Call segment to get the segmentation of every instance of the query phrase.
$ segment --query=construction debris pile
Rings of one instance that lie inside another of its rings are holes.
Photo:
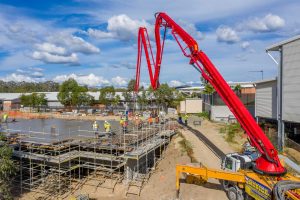
[[[12,130],[6,132],[7,139],[10,145],[14,150],[13,154],[14,158],[19,164],[19,174],[15,179],[15,183],[16,190],[22,194],[26,192],[34,192],[37,198],[56,197],[66,197],[72,193],[83,185],[92,185],[96,188],[103,187],[113,190],[118,183],[122,183],[128,186],[127,193],[131,193],[131,187],[139,187],[134,189],[136,195],[139,195],[141,189],[146,179],[150,176],[151,172],[155,167],[158,161],[162,158],[162,154],[174,134],[177,126],[174,121],[168,121],[163,123],[153,124],[146,123],[138,127],[132,124],[126,132],[123,130],[111,130],[111,132],[100,134],[99,138],[92,131],[84,130],[70,131],[68,136],[61,137],[53,132],[49,133],[28,131],[24,132],[16,132]]]

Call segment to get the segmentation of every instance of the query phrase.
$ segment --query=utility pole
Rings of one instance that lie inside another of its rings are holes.
[[[264,71],[262,70],[258,70],[254,71],[248,71],[251,72],[257,72],[261,73],[261,80],[265,79],[264,78]]]

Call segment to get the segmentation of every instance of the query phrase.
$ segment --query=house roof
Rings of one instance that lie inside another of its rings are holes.
[[[9,101],[10,100],[14,100],[18,99],[21,94],[22,93],[0,93],[0,100]]]
[[[23,94],[27,95],[32,93],[0,93],[0,100],[10,101],[11,100],[15,100],[19,99],[19,97]],[[36,92],[39,93],[44,93],[46,95],[46,99],[49,101],[58,101],[57,97],[58,93],[59,92]],[[100,93],[99,91],[97,92],[88,92],[89,95],[93,96],[95,100],[99,100]],[[122,101],[124,98],[122,94],[122,92],[116,92],[116,95],[119,95]]]
[[[270,82],[277,81],[277,78],[274,78],[270,79],[258,81],[255,82],[256,86],[258,84],[262,84]]]
[[[295,36],[286,40],[284,40],[275,44],[272,45],[266,48],[266,51],[277,51],[284,45],[300,39],[300,35],[296,35],[298,36]]]

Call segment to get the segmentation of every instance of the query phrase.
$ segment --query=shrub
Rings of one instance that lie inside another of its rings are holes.
[[[210,119],[209,114],[208,112],[204,111],[205,112],[198,113],[197,116],[208,120]]]
[[[237,133],[241,132],[242,131],[241,127],[239,123],[235,123],[231,124],[224,125],[226,126],[225,127],[221,127],[219,131],[219,132],[224,134],[225,132],[226,136],[225,138],[227,142],[231,142],[233,143],[235,142],[234,139]]]

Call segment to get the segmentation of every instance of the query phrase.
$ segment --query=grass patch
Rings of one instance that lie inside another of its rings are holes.
[[[286,147],[284,149],[284,154],[285,152],[286,156],[299,165],[300,161],[300,152],[299,152],[296,150],[292,148]]]
[[[186,152],[189,157],[191,160],[191,162],[197,162],[197,161],[194,156],[193,147],[190,141],[186,140],[182,134],[181,135],[182,139],[183,140],[179,141],[179,143],[181,147],[182,152]]]
[[[209,115],[209,113],[207,112],[202,112],[195,115],[197,116],[204,119],[210,120]]]
[[[228,142],[232,143],[236,143],[235,138],[238,134],[239,136],[242,131],[243,131],[239,123],[234,123],[230,124],[227,124],[223,127],[220,128],[219,132],[223,134],[225,134],[225,140]]]

